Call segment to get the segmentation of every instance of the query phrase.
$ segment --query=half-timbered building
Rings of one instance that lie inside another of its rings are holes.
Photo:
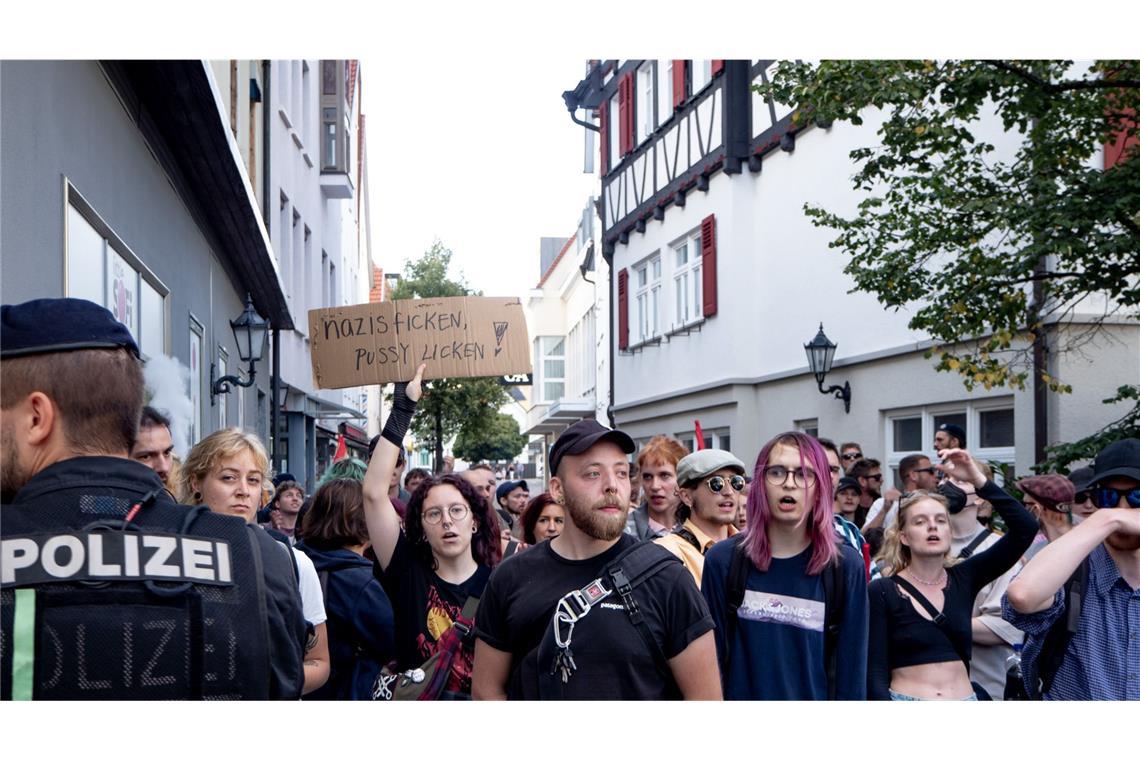
[[[951,421],[967,429],[970,447],[987,459],[1013,464],[1024,473],[1033,462],[1035,412],[1032,390],[967,391],[956,374],[936,373],[924,354],[931,340],[909,329],[906,311],[885,311],[870,294],[850,292],[855,284],[843,271],[846,255],[829,247],[833,232],[813,226],[803,211],[805,202],[852,215],[860,198],[852,189],[850,150],[876,144],[877,114],[866,113],[863,126],[796,122],[792,106],[763,99],[752,89],[775,69],[775,60],[607,60],[591,62],[586,76],[563,96],[575,122],[588,128],[598,143],[600,246],[611,273],[612,318],[610,420],[643,442],[656,433],[674,434],[693,447],[699,422],[704,444],[729,449],[751,464],[764,441],[782,430],[800,429],[838,440],[861,441],[865,453],[893,468],[906,453],[931,450],[935,426]],[[1115,411],[1099,402],[1140,375],[1140,331],[1134,325],[1108,325],[1100,340],[1080,354],[1050,355],[1049,372],[1075,387],[1063,404],[1051,394],[1044,415],[1050,442],[1077,439],[1110,422]],[[822,395],[807,365],[804,348],[821,326],[838,347],[827,384],[851,384],[850,410],[832,395]],[[999,152],[1013,150],[1017,141],[994,120],[982,127]]]

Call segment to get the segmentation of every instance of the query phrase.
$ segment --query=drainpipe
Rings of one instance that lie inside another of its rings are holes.
[[[280,329],[276,326],[272,326],[272,365],[271,388],[271,419],[273,468],[275,469],[279,466],[280,412],[279,406],[280,392]]]

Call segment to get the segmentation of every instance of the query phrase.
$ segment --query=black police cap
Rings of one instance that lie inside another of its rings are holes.
[[[139,356],[138,346],[126,326],[116,320],[109,310],[90,301],[72,298],[33,299],[20,304],[0,306],[0,358],[10,358],[75,350],[128,348],[135,356]]]

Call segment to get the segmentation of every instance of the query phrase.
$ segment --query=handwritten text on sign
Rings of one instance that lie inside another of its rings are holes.
[[[531,371],[529,340],[519,298],[458,297],[452,298],[399,300],[380,303],[309,311],[309,330],[314,380],[319,388],[340,388],[411,379],[419,363],[427,363],[426,378],[493,376]]]

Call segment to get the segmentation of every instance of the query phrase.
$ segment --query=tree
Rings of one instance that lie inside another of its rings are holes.
[[[450,378],[446,379],[429,379],[411,426],[412,431],[418,440],[431,442],[434,453],[434,471],[441,472],[444,442],[466,431],[469,438],[477,438],[477,432],[491,425],[499,408],[510,399],[497,378]],[[432,298],[482,294],[470,290],[461,274],[454,280],[447,275],[453,253],[438,240],[418,260],[406,262],[403,276],[393,290],[393,299]]]
[[[527,437],[521,434],[516,420],[510,415],[499,412],[493,416],[488,424],[477,428],[465,427],[460,431],[455,441],[453,448],[457,456],[471,462],[509,460],[513,459],[520,454],[527,441]]]
[[[797,105],[795,121],[862,123],[869,109],[878,109],[884,120],[878,132],[881,144],[852,151],[855,189],[864,196],[853,219],[805,204],[811,222],[839,233],[830,245],[850,256],[845,271],[855,279],[855,290],[874,294],[885,307],[911,310],[910,328],[928,333],[936,342],[937,371],[958,371],[966,387],[1024,387],[1027,380],[1062,394],[1072,389],[1046,372],[1044,353],[1077,350],[1099,332],[1106,319],[1138,320],[1140,300],[1140,162],[1137,149],[1140,61],[1098,61],[1082,68],[1069,61],[951,61],[837,61],[780,63],[770,83],[755,88],[762,96]],[[1132,408],[1121,419],[1085,440],[1050,449],[1054,459],[1045,466],[1062,469],[1105,439],[1139,434],[1138,386],[1124,386],[1108,402],[1131,402]],[[995,112],[1007,132],[1021,141],[1013,155],[1002,155],[977,128]],[[1108,170],[1091,160],[1105,143],[1124,151]],[[1076,314],[1093,293],[1107,296],[1108,307],[1094,316]]]

